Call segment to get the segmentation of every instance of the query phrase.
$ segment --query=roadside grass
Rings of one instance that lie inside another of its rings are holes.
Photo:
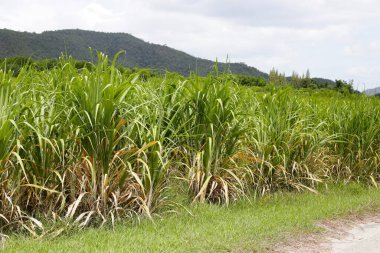
[[[357,214],[380,209],[380,191],[375,188],[369,188],[362,185],[352,183],[347,185],[327,185],[319,188],[319,194],[309,192],[299,193],[278,192],[255,200],[241,200],[228,206],[223,206],[204,204],[199,204],[188,207],[192,215],[183,210],[176,213],[164,214],[153,221],[144,218],[139,222],[119,223],[113,228],[88,228],[81,231],[68,231],[63,235],[53,239],[33,239],[28,236],[14,235],[9,238],[1,252],[147,252],[250,252],[254,251],[265,252],[267,246],[286,239],[290,236],[320,231],[322,229],[314,225],[317,220],[340,218],[350,214]]]

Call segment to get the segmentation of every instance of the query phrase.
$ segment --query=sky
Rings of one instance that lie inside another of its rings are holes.
[[[76,28],[96,31],[129,33],[146,41],[171,47],[202,58],[224,62],[228,58],[232,62],[242,62],[266,72],[274,68],[290,76],[294,70],[301,75],[309,69],[312,77],[323,77],[333,79],[354,80],[354,88],[361,90],[380,86],[380,0],[201,0],[100,0],[96,1],[76,0],[34,0],[0,0],[0,27],[19,31],[40,32],[49,30],[70,29]]]

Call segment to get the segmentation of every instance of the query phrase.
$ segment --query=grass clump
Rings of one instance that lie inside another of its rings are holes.
[[[142,220],[140,224],[119,223],[112,229],[104,228],[88,229],[80,232],[68,233],[56,239],[42,239],[36,240],[29,237],[15,236],[11,237],[4,248],[4,252],[28,252],[32,249],[37,252],[90,252],[242,252],[253,251],[266,252],[267,247],[282,240],[286,240],[289,235],[294,235],[321,231],[321,229],[315,226],[315,222],[324,219],[332,219],[355,213],[363,213],[379,208],[380,192],[357,184],[347,185],[330,185],[326,188],[319,188],[320,195],[307,192],[299,194],[280,192],[269,194],[257,201],[241,200],[229,205],[229,207],[203,204],[193,205],[190,210],[193,216],[186,212],[166,215],[152,223],[147,220]]]
[[[133,216],[151,218],[162,211],[173,210],[177,197],[172,197],[176,189],[184,193],[185,202],[228,204],[252,195],[261,196],[281,190],[315,191],[321,182],[360,182],[377,187],[379,182],[380,124],[380,103],[378,99],[356,94],[343,94],[336,92],[308,92],[289,88],[265,87],[261,90],[240,86],[227,73],[219,74],[217,68],[207,77],[192,76],[186,78],[168,73],[162,77],[142,78],[144,71],[125,74],[116,66],[116,57],[111,63],[105,55],[98,53],[97,64],[89,63],[79,69],[71,58],[64,57],[51,69],[22,68],[16,76],[5,68],[0,68],[0,231],[3,237],[8,233],[26,231],[37,237],[64,231],[71,226],[83,227],[109,224]],[[47,230],[47,223],[60,224],[58,230]]]

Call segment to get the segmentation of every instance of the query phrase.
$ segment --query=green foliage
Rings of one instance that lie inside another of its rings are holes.
[[[39,61],[26,57],[18,56],[4,59],[0,59],[0,68],[6,71],[11,71],[14,77],[20,74],[21,69],[32,69],[38,71],[51,70],[55,68],[60,67],[61,62],[56,59],[47,59]],[[71,62],[75,68],[79,70],[84,68],[92,70],[92,65],[85,61],[75,60],[71,59]],[[128,69],[123,70],[128,72]]]
[[[251,76],[235,75],[234,78],[239,85],[248,86],[254,86],[263,87],[267,85],[267,82],[263,77]]]
[[[231,90],[232,83],[226,75],[219,75],[217,68],[215,75],[210,74],[207,78],[201,79],[197,76],[193,76],[186,85],[186,107],[183,115],[189,119],[186,132],[188,134],[186,146],[191,148],[190,151],[196,159],[190,168],[190,184],[196,199],[200,199],[202,203],[206,199],[213,202],[228,201],[230,196],[234,196],[241,191],[241,183],[232,168],[227,172],[228,160],[237,152],[239,142],[245,131],[244,127],[239,123],[238,118],[241,114],[237,94]]]
[[[286,86],[288,83],[285,74],[282,74],[278,72],[278,70],[274,69],[274,68],[270,70],[269,75],[269,82],[271,85],[278,86]]]
[[[348,82],[341,80],[336,80],[336,89],[342,93],[345,94],[350,94],[354,92],[353,87],[353,81]]]
[[[377,98],[331,90],[296,89],[288,85],[271,85],[263,87],[240,85],[238,80],[263,81],[219,72],[218,67],[206,77],[194,75],[187,78],[175,73],[162,74],[151,70],[125,69],[117,66],[117,54],[111,62],[103,53],[97,53],[97,61],[80,63],[71,57],[63,56],[58,60],[39,62],[17,59],[18,75],[5,64],[0,70],[0,232],[27,231],[36,236],[56,235],[72,226],[96,226],[137,215],[151,218],[160,210],[172,210],[173,200],[170,194],[178,185],[185,184],[188,201],[227,204],[251,194],[256,196],[283,190],[315,191],[320,182],[337,181],[358,181],[377,187],[380,181],[380,102]],[[49,230],[39,221],[42,216],[58,228]],[[285,81],[282,74],[279,81]]]
[[[107,53],[112,59],[121,49],[126,51],[126,57],[119,57],[118,63],[127,68],[141,68],[166,70],[179,73],[185,76],[189,76],[191,72],[195,72],[199,75],[206,76],[211,70],[214,63],[213,61],[197,58],[180,51],[165,46],[149,43],[125,33],[108,33],[78,30],[69,30],[47,31],[40,34],[14,31],[5,29],[0,29],[0,39],[1,43],[0,52],[0,58],[7,58],[19,56],[24,56],[35,59],[53,59],[58,57],[63,53],[85,62],[92,61],[91,56],[87,51],[90,46],[92,49]],[[226,64],[220,63],[219,68],[225,70],[229,69],[232,73],[236,74],[267,77],[267,74],[260,71],[243,63],[238,63]]]
[[[289,239],[292,240],[296,236],[314,233],[321,234],[321,228],[317,224],[324,220],[351,217],[355,215],[361,216],[369,211],[377,211],[380,203],[380,191],[355,184],[343,186],[329,185],[320,190],[320,194],[307,193],[301,194],[277,193],[258,200],[243,200],[226,208],[213,205],[197,205],[189,207],[191,214],[183,210],[174,214],[166,215],[161,219],[157,219],[154,223],[144,220],[135,224],[125,222],[117,225],[114,229],[104,228],[87,229],[83,231],[70,231],[58,238],[34,239],[23,236],[12,236],[5,244],[4,252],[13,253],[30,252],[32,248],[36,252],[54,252],[65,253],[78,252],[78,244],[82,252],[225,252],[267,252],[269,248]]]

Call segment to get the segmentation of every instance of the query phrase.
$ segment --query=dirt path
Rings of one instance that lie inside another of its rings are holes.
[[[380,221],[376,221],[378,222],[373,222],[355,225],[352,229],[347,232],[349,234],[345,238],[339,239],[335,239],[331,240],[331,253],[345,253],[349,252],[354,253],[376,253],[380,252]]]
[[[354,216],[349,217],[343,220],[338,220],[324,221],[318,224],[318,226],[323,227],[326,231],[320,233],[301,236],[294,238],[283,244],[277,246],[274,250],[274,252],[288,253],[380,253],[380,213],[375,214],[369,214],[360,217]]]

